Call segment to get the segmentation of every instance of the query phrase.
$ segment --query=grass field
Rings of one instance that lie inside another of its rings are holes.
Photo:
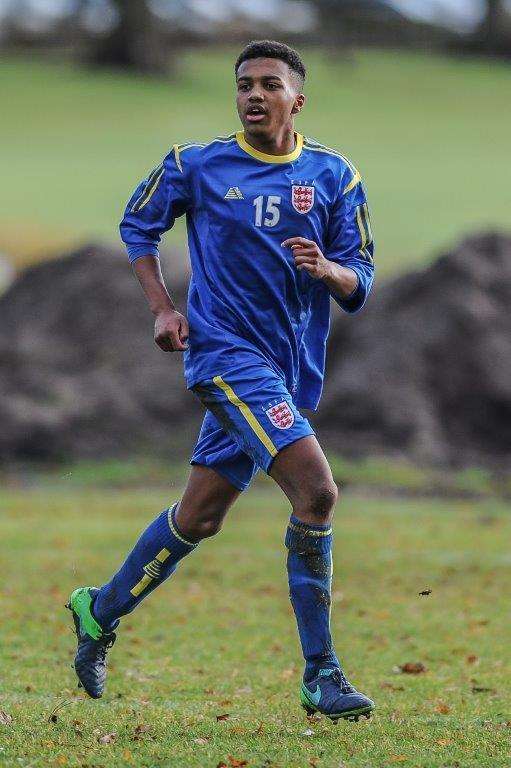
[[[385,499],[348,493],[339,507],[335,525],[333,631],[338,650],[352,679],[378,702],[374,719],[355,724],[308,721],[297,702],[301,662],[287,591],[283,538],[288,508],[268,481],[260,481],[238,502],[219,537],[203,543],[170,580],[123,623],[112,657],[107,696],[95,703],[77,691],[71,665],[74,641],[63,605],[73,586],[106,579],[146,522],[179,494],[179,487],[129,488],[100,487],[92,478],[70,486],[65,472],[60,479],[3,488],[0,497],[2,632],[0,653],[0,766],[174,767],[331,768],[377,768],[397,765],[419,768],[455,768],[508,766],[511,734],[509,634],[510,510],[499,500]],[[424,664],[424,673],[399,674],[399,667],[407,662]],[[418,593],[431,588],[429,597]]]
[[[427,55],[367,52],[358,54],[354,61],[330,60],[318,52],[305,52],[310,74],[307,90],[309,102],[297,125],[300,130],[347,153],[362,170],[369,190],[380,274],[407,269],[468,231],[491,225],[509,226],[508,194],[511,178],[508,157],[511,101],[503,96],[511,90],[511,69],[503,65],[450,60]],[[0,84],[4,109],[0,126],[0,162],[5,190],[0,217],[0,251],[10,254],[19,264],[82,239],[99,238],[117,241],[117,224],[125,202],[136,182],[158,163],[174,142],[211,138],[239,127],[233,101],[232,52],[197,51],[183,59],[179,79],[172,83],[93,73],[66,65],[14,59],[1,61]],[[168,236],[168,243],[184,243],[184,225],[181,221]]]

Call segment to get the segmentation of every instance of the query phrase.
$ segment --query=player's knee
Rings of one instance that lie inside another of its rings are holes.
[[[201,525],[201,537],[206,538],[211,537],[217,534],[220,530],[222,526],[222,519],[213,518],[209,520],[204,521]]]
[[[338,488],[335,482],[330,478],[325,478],[316,482],[302,494],[295,514],[300,518],[302,514],[313,519],[319,524],[327,522],[331,519],[336,502],[338,498]]]
[[[217,534],[221,529],[223,521],[223,515],[217,515],[190,522],[188,527],[191,534],[195,540],[199,540],[211,537]]]
[[[310,512],[314,517],[321,518],[330,518],[338,498],[338,490],[337,486],[333,480],[328,480],[319,484],[314,489],[310,501]]]

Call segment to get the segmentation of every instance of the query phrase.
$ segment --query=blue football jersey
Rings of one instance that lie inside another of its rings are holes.
[[[281,157],[263,153],[248,145],[242,131],[204,143],[175,144],[163,161],[133,193],[119,228],[131,261],[148,254],[157,255],[161,235],[172,227],[176,217],[186,214],[192,275],[189,287],[187,314],[190,329],[188,347],[184,355],[185,376],[188,389],[203,380],[254,364],[268,364],[281,376],[298,407],[316,409],[320,398],[325,366],[326,343],[330,322],[330,291],[324,282],[295,267],[292,250],[281,245],[286,238],[301,236],[317,242],[326,257],[357,272],[358,284],[352,295],[344,299],[332,296],[343,310],[352,313],[362,308],[373,282],[373,242],[366,197],[360,174],[343,155],[297,133],[295,150]]]

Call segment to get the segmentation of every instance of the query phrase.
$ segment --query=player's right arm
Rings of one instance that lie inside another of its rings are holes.
[[[184,351],[187,347],[186,343],[189,333],[188,322],[185,316],[178,312],[167,290],[160,267],[159,258],[151,254],[139,257],[133,263],[133,269],[140,283],[148,301],[151,310],[155,318],[154,333],[155,343],[164,351]]]
[[[186,341],[188,337],[188,323],[184,315],[178,312],[167,290],[160,267],[158,246],[161,239],[161,235],[172,227],[176,218],[186,212],[192,205],[188,182],[181,163],[176,163],[175,148],[164,160],[137,188],[128,203],[120,227],[121,237],[126,246],[130,261],[145,294],[155,319],[154,339],[157,344],[163,351],[182,351],[186,349]]]

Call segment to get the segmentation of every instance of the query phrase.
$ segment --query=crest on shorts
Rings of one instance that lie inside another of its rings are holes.
[[[292,182],[292,205],[296,211],[302,214],[308,213],[312,208],[314,204],[315,194],[314,186],[307,184],[307,182],[299,182]]]
[[[289,405],[286,401],[282,401],[275,403],[271,403],[269,407],[264,411],[273,425],[279,429],[289,429],[294,423],[295,419],[294,414]]]

